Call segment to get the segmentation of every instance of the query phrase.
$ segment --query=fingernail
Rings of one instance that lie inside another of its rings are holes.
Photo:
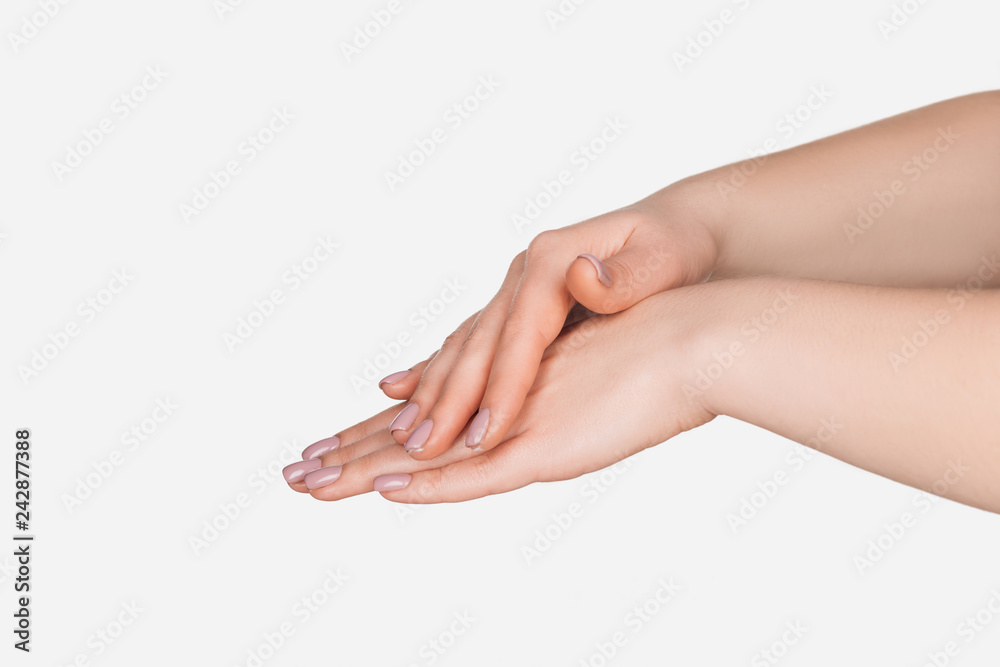
[[[342,472],[342,466],[331,466],[317,469],[305,475],[304,479],[307,489],[313,490],[327,486],[338,479]]]
[[[415,403],[411,403],[398,414],[391,423],[389,428],[390,432],[397,430],[406,430],[411,427],[419,411],[419,406]]]
[[[489,421],[489,408],[482,408],[477,414],[471,423],[467,434],[466,443],[467,447],[474,448],[479,445],[485,436]]]
[[[312,471],[322,466],[322,463],[317,459],[311,459],[293,463],[285,467],[282,472],[285,479],[289,484],[302,481],[308,472]]]
[[[404,488],[410,483],[411,478],[411,474],[390,474],[378,476],[374,480],[373,484],[375,492],[383,492],[392,491]]]
[[[433,422],[429,419],[425,419],[410,435],[404,445],[405,451],[412,453],[421,451],[430,434],[433,427]]]
[[[302,453],[303,460],[317,459],[327,453],[336,449],[340,446],[340,440],[338,436],[332,436],[318,441],[304,449]]]
[[[409,369],[404,371],[396,372],[389,375],[379,381],[378,385],[380,386],[384,384],[393,384],[403,379],[408,376],[411,372]]]
[[[578,256],[578,258],[584,258],[591,262],[597,271],[597,276],[599,280],[605,287],[612,287],[612,280],[602,261],[593,255],[585,253]]]

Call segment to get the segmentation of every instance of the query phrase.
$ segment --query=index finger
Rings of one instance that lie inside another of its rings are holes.
[[[544,352],[559,334],[574,303],[564,280],[565,267],[563,262],[543,261],[527,267],[511,303],[507,319],[502,328],[497,349],[480,409],[470,424],[466,439],[466,446],[483,451],[491,449],[503,439],[520,410],[533,383]]]

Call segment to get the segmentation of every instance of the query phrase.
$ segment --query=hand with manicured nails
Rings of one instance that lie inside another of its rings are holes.
[[[715,245],[711,232],[679,195],[668,189],[644,202],[562,229],[540,233],[511,264],[502,286],[490,303],[458,328],[431,359],[407,371],[389,375],[379,385],[388,396],[409,401],[390,428],[391,435],[416,460],[427,460],[443,454],[460,433],[466,432],[466,444],[476,451],[489,451],[505,438],[521,409],[546,348],[557,338],[576,304],[594,313],[617,313],[662,290],[700,282],[707,278],[715,263]]]
[[[283,473],[293,488],[323,500],[335,500],[376,490],[395,502],[426,503],[467,500],[519,488],[533,482],[569,479],[607,466],[723,414],[744,420],[891,479],[996,512],[1000,511],[1000,448],[996,447],[996,407],[1000,386],[1000,290],[984,290],[950,306],[931,343],[910,358],[900,347],[918,326],[947,307],[950,289],[906,289],[775,278],[720,280],[661,292],[618,314],[595,316],[567,327],[546,350],[527,398],[504,439],[488,452],[476,453],[464,445],[464,433],[434,460],[416,460],[404,451],[388,432],[402,409],[402,403],[307,449],[303,455],[318,457],[289,465]],[[1000,263],[983,267],[1000,275]]]
[[[405,452],[390,434],[391,423],[401,413],[402,403],[307,448],[303,456],[318,456],[286,467],[285,476],[295,490],[310,493],[319,500],[335,500],[376,490],[393,500],[410,503],[455,502],[508,491],[536,482],[568,479],[602,468],[711,419],[713,415],[699,403],[682,396],[682,379],[698,356],[690,353],[689,337],[698,318],[695,293],[679,290],[651,298],[617,315],[596,316],[569,326],[545,351],[525,401],[500,444],[481,454],[464,445],[464,438],[453,439],[446,451],[432,460],[417,460]]]
[[[954,286],[985,249],[1000,247],[1000,225],[996,225],[996,183],[1000,175],[999,92],[988,92],[946,101],[759,159],[724,167],[680,181],[633,205],[563,229],[540,233],[513,262],[495,299],[455,331],[429,363],[387,377],[379,384],[388,396],[409,401],[389,431],[416,460],[427,460],[443,453],[464,428],[469,447],[486,452],[503,440],[519,411],[547,346],[556,338],[575,303],[595,313],[616,313],[660,291],[722,277],[776,275],[898,286]],[[918,171],[919,187],[910,185],[904,197],[880,192],[916,165],[906,158],[929,153],[936,154],[934,170]],[[871,209],[873,193],[880,196],[877,227],[857,214]]]
[[[996,377],[980,370],[1000,368],[1000,292],[988,288],[1000,286],[1000,190],[1000,91],[958,97],[755,161],[721,168],[682,181],[636,204],[568,228],[539,235],[513,263],[498,295],[481,311],[467,320],[428,361],[382,380],[383,392],[405,402],[306,450],[306,460],[285,468],[286,481],[327,501],[375,489],[404,502],[459,500],[516,488],[532,481],[563,479],[594,470],[720,414],[728,414],[809,444],[820,421],[831,416],[851,424],[827,453],[893,479],[941,493],[940,475],[949,475],[950,497],[1000,512],[995,478],[1000,472],[1000,450],[988,446],[997,391]],[[774,309],[757,297],[774,298],[782,279],[762,276],[794,276],[804,305],[781,317],[784,334],[757,335],[768,343],[743,346],[747,323]],[[738,347],[741,358],[696,398],[679,396],[679,385]],[[915,326],[934,320],[934,338],[914,365],[906,347]],[[971,473],[953,460],[957,441],[979,465]],[[600,314],[561,331],[585,310]],[[906,175],[911,185],[883,190]],[[730,331],[720,339],[713,326]]]

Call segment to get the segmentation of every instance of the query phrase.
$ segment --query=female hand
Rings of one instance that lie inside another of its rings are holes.
[[[408,503],[456,502],[508,491],[536,482],[569,479],[605,467],[641,450],[709,421],[714,415],[682,392],[682,380],[691,374],[702,356],[691,335],[703,317],[702,286],[666,292],[648,299],[619,314],[594,317],[571,325],[547,348],[526,399],[502,443],[480,455],[464,445],[464,438],[453,438],[449,449],[432,462],[413,459],[395,442],[388,428],[400,411],[399,404],[338,434],[340,446],[317,459],[296,463],[285,469],[292,488],[322,500],[336,500],[377,489],[391,500]],[[328,447],[331,441],[320,441],[318,449]]]
[[[418,461],[405,454],[388,432],[398,406],[342,433],[343,448],[286,468],[286,479],[320,499],[332,500],[376,489],[392,500],[412,503],[464,500],[518,488],[532,482],[566,479],[601,468],[722,414],[748,422],[885,477],[994,512],[1000,512],[1000,449],[996,445],[996,408],[1000,382],[1000,290],[904,289],[778,278],[720,280],[659,293],[616,315],[593,317],[568,328],[546,351],[522,410],[502,444],[478,456],[459,440],[436,461]],[[974,275],[998,272],[996,259],[989,258]]]
[[[545,351],[562,330],[575,303],[594,313],[617,313],[662,290],[705,281],[714,267],[716,252],[713,236],[685,186],[679,183],[639,203],[569,227],[540,233],[524,252],[515,257],[499,292],[484,309],[470,318],[446,339],[438,353],[425,363],[385,378],[379,385],[390,398],[408,399],[408,403],[388,429],[390,436],[417,460],[428,460],[444,453],[475,414],[465,443],[478,451],[489,451],[507,436],[525,400]]]
[[[996,223],[1000,202],[995,185],[1000,175],[999,91],[989,91],[938,103],[808,144],[717,169],[682,180],[636,204],[564,229],[541,233],[512,264],[502,288],[490,304],[451,335],[437,356],[427,366],[387,377],[381,385],[390,398],[413,398],[389,431],[419,459],[429,459],[443,452],[475,413],[468,435],[468,445],[487,451],[504,439],[531,385],[544,349],[558,334],[574,301],[596,313],[615,313],[658,291],[721,277],[776,275],[902,287],[954,287],[982,257],[1000,251],[1000,227]],[[906,196],[883,191],[898,181]],[[922,171],[914,166],[933,159],[934,168]],[[1000,275],[993,275],[986,285],[1000,285]],[[883,205],[890,194],[895,203]]]

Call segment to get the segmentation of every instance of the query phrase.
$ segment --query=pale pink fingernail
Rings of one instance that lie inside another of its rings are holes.
[[[489,415],[490,413],[488,408],[482,408],[471,422],[467,435],[466,442],[467,447],[473,448],[478,446],[485,436],[489,422]]]
[[[421,451],[431,432],[433,427],[433,422],[429,419],[425,419],[409,436],[404,445],[405,451],[412,453]]]
[[[410,483],[411,478],[411,474],[389,474],[376,477],[373,482],[374,491],[379,492],[385,492],[392,491],[404,488]]]
[[[579,255],[578,258],[584,258],[591,262],[596,270],[598,279],[605,287],[612,287],[612,280],[602,261],[595,256],[590,254],[585,253]]]
[[[378,382],[379,386],[386,384],[390,385],[398,382],[408,376],[411,372],[409,369],[404,371],[396,372],[389,375]]]
[[[390,432],[397,430],[408,430],[413,424],[419,411],[419,406],[415,403],[411,403],[404,408],[393,420],[389,427]]]
[[[290,484],[302,481],[306,474],[322,466],[321,460],[315,459],[310,459],[303,461],[293,463],[285,467],[282,472],[286,481]]]
[[[340,440],[338,436],[333,436],[316,442],[303,450],[302,454],[303,460],[316,459],[321,457],[325,454],[336,449],[340,446]]]
[[[342,466],[331,466],[322,468],[312,471],[305,475],[304,479],[306,486],[309,490],[313,490],[327,486],[338,479],[342,472]]]

